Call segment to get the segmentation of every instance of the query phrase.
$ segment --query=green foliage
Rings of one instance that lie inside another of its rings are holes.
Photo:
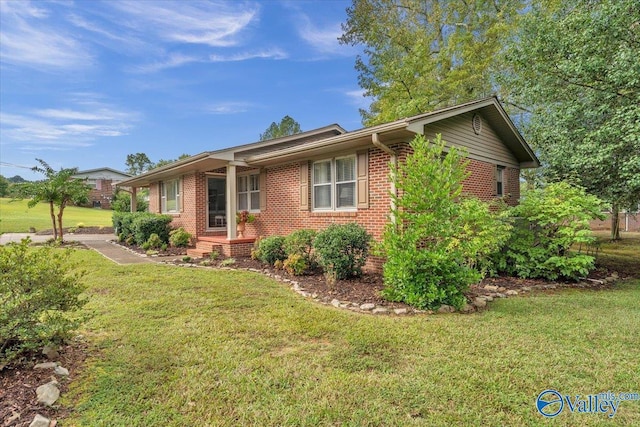
[[[190,245],[193,236],[182,227],[172,230],[169,234],[169,241],[173,247],[186,247]]]
[[[516,219],[516,224],[511,237],[504,249],[497,257],[498,268],[510,274],[526,278],[544,278],[552,280],[560,278],[576,279],[586,276],[594,266],[594,257],[581,252],[596,241],[589,227],[589,221],[596,218],[601,218],[602,203],[597,197],[585,194],[584,189],[561,182],[550,184],[546,188],[527,191],[519,206],[513,209],[512,214]]]
[[[313,249],[313,244],[314,240],[317,235],[317,231],[310,229],[301,229],[295,231],[286,237],[283,245],[286,255],[289,256],[293,254],[300,255],[305,260],[308,265],[312,267],[316,264]]]
[[[356,62],[360,85],[367,96],[374,98],[368,111],[360,110],[366,125],[378,124],[488,96],[495,92],[495,71],[504,65],[504,58],[500,53],[505,40],[511,36],[519,12],[528,2],[521,0],[507,0],[463,2],[459,1],[440,2],[431,0],[354,0],[352,6],[347,9],[347,22],[342,26],[343,34],[339,41],[344,44],[363,45],[364,57],[358,56]]]
[[[145,212],[114,212],[112,217],[114,230],[120,241],[131,242],[141,246],[150,238],[151,234],[157,234],[162,243],[169,243],[170,224],[173,218],[169,215],[161,215]]]
[[[192,257],[188,256],[183,256],[182,259],[183,262],[189,263],[192,259]]]
[[[260,240],[256,256],[261,261],[270,265],[274,265],[276,261],[283,261],[287,258],[283,247],[285,238],[281,236],[270,236]]]
[[[79,298],[85,287],[81,282],[82,274],[77,272],[69,261],[70,251],[63,251],[47,247],[36,249],[29,249],[29,239],[25,239],[20,243],[10,243],[0,247],[0,312],[0,366],[18,357],[25,352],[33,351],[49,343],[59,343],[68,338],[71,332],[81,324],[82,319],[74,314],[83,307],[87,300]]]
[[[326,229],[318,233],[314,241],[314,248],[318,258],[318,262],[323,269],[330,274],[335,274],[336,279],[345,279],[351,277],[359,277],[362,273],[362,267],[366,262],[368,256],[371,237],[364,228],[356,223],[349,223],[344,225],[332,224]]]
[[[218,250],[212,250],[209,255],[209,257],[211,261],[215,261],[219,258],[220,254]]]
[[[464,153],[451,146],[445,154],[445,144],[438,135],[433,143],[418,135],[411,143],[413,153],[391,173],[391,178],[395,181],[399,196],[392,196],[396,207],[390,212],[395,221],[386,225],[379,251],[386,259],[383,276],[385,284],[383,295],[393,301],[402,301],[420,308],[436,308],[443,304],[461,307],[465,300],[463,294],[470,284],[480,280],[482,275],[478,270],[486,270],[488,255],[499,249],[508,236],[510,226],[503,221],[504,213],[494,214],[488,205],[474,198],[462,198],[462,182],[468,175]]]
[[[165,244],[156,233],[152,233],[149,237],[141,246],[141,248],[145,250],[154,249],[158,249],[162,247]]]
[[[509,50],[508,57],[512,67],[504,72],[503,84],[511,88],[509,101],[524,108],[529,119],[524,129],[525,136],[534,147],[545,165],[544,173],[548,181],[568,180],[581,185],[589,192],[610,203],[615,211],[640,203],[640,77],[640,40],[638,36],[638,0],[577,0],[572,2],[533,3],[530,11],[523,17],[518,33]],[[612,237],[617,239],[617,224],[613,224]]]
[[[145,153],[128,154],[125,163],[127,167],[126,172],[132,175],[137,175],[147,171],[153,168],[153,164]]]
[[[260,134],[260,140],[263,141],[296,134],[303,132],[299,123],[292,118],[286,114],[279,123],[273,122],[271,124],[265,131],[264,133]]]
[[[117,212],[131,212],[131,194],[125,191],[118,189],[111,204],[112,209]],[[143,212],[148,210],[148,202],[144,200],[144,195],[139,193],[136,197],[136,212]]]
[[[296,276],[300,276],[304,274],[309,268],[309,264],[307,260],[301,254],[293,253],[288,255],[287,259],[283,263],[283,267],[288,273]]]
[[[10,188],[11,184],[4,176],[0,175],[0,197],[7,197],[10,193]]]
[[[220,264],[220,266],[225,267],[227,267],[236,264],[236,262],[235,258],[225,258]]]

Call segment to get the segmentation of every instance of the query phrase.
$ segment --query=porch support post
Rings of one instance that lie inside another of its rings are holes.
[[[231,240],[236,238],[236,230],[237,226],[236,221],[237,193],[236,184],[237,181],[236,176],[236,167],[233,163],[226,166],[226,196],[227,230],[227,239]]]
[[[130,208],[130,212],[136,212],[137,208],[137,189],[136,187],[132,187],[132,189],[130,193],[130,201],[131,199]]]

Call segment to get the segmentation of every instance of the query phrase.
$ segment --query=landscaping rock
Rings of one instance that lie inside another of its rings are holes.
[[[439,313],[451,313],[455,312],[455,308],[451,306],[447,305],[441,305],[439,309],[436,311]]]
[[[400,309],[395,309],[393,310],[396,315],[403,315],[408,313],[408,310],[405,308],[398,308]]]
[[[367,311],[372,310],[375,308],[375,304],[373,303],[365,303],[361,305],[360,304],[360,309],[364,311]]]
[[[525,287],[527,286],[521,288],[521,290],[525,292],[527,292],[531,291],[531,287]]]
[[[61,366],[56,366],[54,369],[55,374],[62,376],[68,376],[69,374],[69,370]]]
[[[497,293],[496,292],[495,297],[500,298],[505,298],[506,296],[505,294],[501,293]]]
[[[43,362],[45,363],[40,363],[35,365],[33,369],[53,369],[57,367],[57,363],[55,362]]]
[[[49,419],[37,413],[33,420],[29,425],[29,427],[49,427],[50,423]]]
[[[502,287],[498,287],[497,291],[501,293],[505,292],[506,290],[506,288],[501,286]]]
[[[476,308],[482,308],[486,307],[487,303],[485,299],[480,297],[478,297],[474,299],[473,304]]]
[[[475,311],[475,309],[473,305],[471,304],[466,304],[459,310],[463,313],[471,313]]]
[[[55,346],[51,345],[47,345],[42,349],[42,354],[46,356],[49,360],[55,360],[59,358],[59,354]]]
[[[335,307],[338,308],[340,307],[340,301],[336,299],[333,299],[330,304]]]
[[[42,403],[48,406],[54,405],[52,404],[60,397],[60,392],[55,382],[52,382],[39,386],[36,390],[37,399],[38,403]]]
[[[510,296],[514,296],[518,295],[518,291],[514,290],[507,290],[505,293],[505,295]]]
[[[493,285],[485,285],[484,288],[486,290],[494,292],[499,290],[497,289],[500,287]]]
[[[491,295],[486,295],[488,296],[484,296],[485,301],[489,302],[493,301],[494,297]]]
[[[378,314],[387,313],[388,311],[388,309],[383,307],[378,307],[372,310],[373,315],[374,314]]]

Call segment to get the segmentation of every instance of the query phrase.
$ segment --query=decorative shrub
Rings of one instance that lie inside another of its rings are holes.
[[[235,264],[236,262],[235,258],[227,258],[222,261],[221,260],[220,266],[225,267],[227,267]]]
[[[397,222],[387,224],[378,253],[386,258],[383,275],[385,286],[382,296],[393,301],[401,301],[423,309],[434,309],[445,303],[460,308],[465,302],[464,294],[469,285],[480,280],[483,275],[475,269],[486,270],[490,253],[499,250],[509,234],[509,224],[504,221],[501,211],[493,215],[488,205],[477,199],[462,197],[462,182],[468,175],[464,153],[451,146],[445,153],[445,144],[438,135],[433,144],[420,135],[411,142],[413,152],[391,175],[399,191],[399,196],[394,196],[395,208],[390,212]]]
[[[192,237],[192,234],[188,232],[182,227],[172,230],[169,234],[169,241],[173,247],[186,247],[190,245]]]
[[[313,253],[313,242],[318,233],[314,230],[308,229],[301,229],[292,233],[286,237],[283,245],[286,255],[289,256],[296,254],[301,256],[305,260],[309,267],[313,267],[315,263],[315,257]]]
[[[153,233],[149,238],[141,247],[145,250],[154,249],[158,249],[162,247],[165,243],[162,242],[159,236],[155,233]]]
[[[134,213],[135,216],[131,226],[136,243],[136,244],[141,245],[148,240],[152,234],[156,233],[163,243],[169,242],[170,224],[173,218],[169,215],[162,215],[147,213],[142,213],[138,214]]]
[[[286,259],[286,255],[283,246],[285,238],[281,236],[270,236],[260,240],[258,248],[258,253],[257,255],[259,260],[270,265],[274,265],[277,260],[283,261]]]
[[[305,257],[299,254],[291,253],[283,263],[283,267],[288,273],[296,276],[300,276],[304,274],[309,268],[309,264]]]
[[[594,257],[581,252],[597,241],[589,228],[589,221],[596,218],[601,218],[602,202],[596,197],[588,194],[581,188],[572,186],[567,183],[561,182],[548,185],[544,188],[526,192],[520,204],[511,212],[516,224],[511,237],[502,252],[496,256],[497,268],[501,271],[524,278],[545,278],[553,281],[559,278],[578,279],[586,276],[594,267]]]
[[[28,248],[30,239],[25,239],[20,243],[10,243],[0,247],[0,299],[2,306],[0,313],[0,367],[24,353],[38,349],[49,343],[61,343],[85,320],[76,314],[87,301],[79,297],[86,287],[81,283],[82,275],[69,260],[70,252],[46,247],[36,249]]]
[[[245,210],[241,211],[236,213],[236,223],[248,223],[250,224],[254,222],[256,218],[255,215],[251,214],[249,211]]]
[[[368,255],[371,237],[362,226],[355,223],[350,223],[342,225],[333,224],[323,231],[319,232],[314,240],[314,247],[318,262],[325,272],[335,273],[336,279],[343,279],[351,277],[359,277],[362,273],[362,267],[366,262]]]

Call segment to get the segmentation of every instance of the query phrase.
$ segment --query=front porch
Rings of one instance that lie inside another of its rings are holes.
[[[196,247],[187,250],[187,255],[193,257],[202,258],[209,257],[212,252],[217,251],[221,257],[249,257],[255,241],[256,237],[237,238],[229,239],[225,236],[202,236],[197,238]]]

